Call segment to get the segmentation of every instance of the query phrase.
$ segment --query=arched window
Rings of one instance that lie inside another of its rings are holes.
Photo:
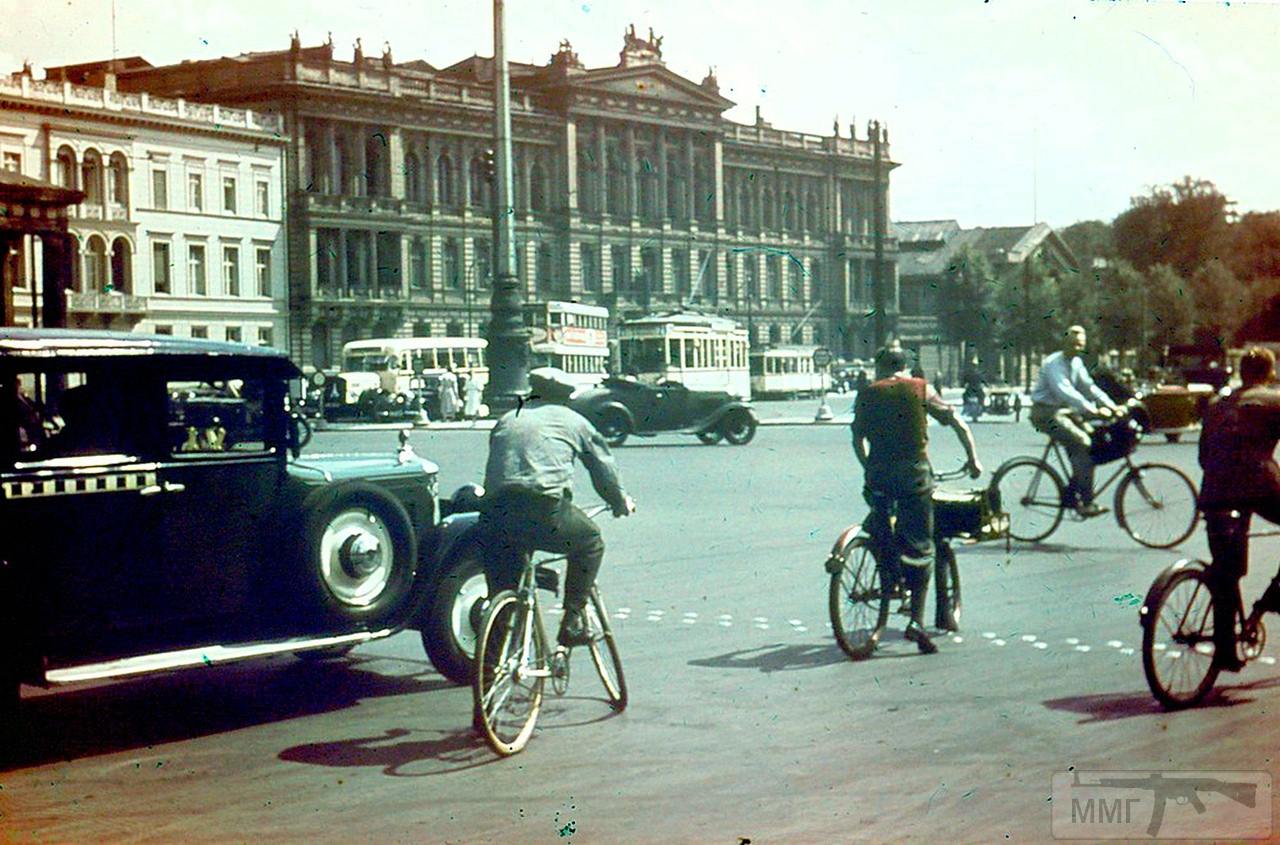
[[[453,289],[461,289],[461,281],[459,247],[459,243],[456,238],[449,237],[444,240],[442,248],[442,263],[443,283],[446,288]]]
[[[385,133],[381,131],[371,131],[365,141],[365,171],[367,196],[385,196],[389,194],[389,184],[387,162],[387,142]]]
[[[781,326],[778,324],[771,324],[768,329],[768,339],[770,344],[777,344],[781,343],[782,333]]]
[[[384,317],[375,324],[373,330],[373,337],[386,338],[396,337],[399,331],[402,322],[396,317]]]
[[[404,159],[405,183],[405,192],[407,200],[414,203],[422,203],[422,176],[420,170],[420,162],[418,156],[413,152],[407,152]]]
[[[641,219],[649,221],[656,221],[659,215],[659,210],[657,206],[658,180],[657,170],[647,151],[638,151],[636,162],[636,178],[638,193],[638,215]]]
[[[548,291],[553,287],[554,279],[554,258],[552,248],[549,243],[543,242],[538,245],[536,260],[536,286],[541,291]]]
[[[583,213],[592,214],[598,212],[598,182],[600,175],[595,159],[593,150],[584,145],[578,149],[577,157],[578,207]]]
[[[70,189],[76,189],[76,164],[74,152],[69,146],[64,145],[58,149],[56,160],[55,175],[56,182],[59,186]]]
[[[816,192],[810,191],[808,197],[806,204],[807,227],[810,232],[817,232],[822,230],[821,220],[822,218],[822,210],[820,201]]]
[[[456,201],[456,194],[454,182],[454,170],[452,161],[448,153],[443,153],[437,158],[436,165],[437,202],[441,205],[447,207],[453,207]]]
[[[627,171],[624,157],[616,144],[608,146],[607,201],[609,215],[624,216],[628,213]]]
[[[352,158],[350,145],[344,133],[339,132],[335,134],[333,155],[336,166],[337,184],[334,189],[334,193],[341,194],[356,195],[354,164]]]
[[[466,335],[466,332],[462,322],[455,320],[450,320],[446,326],[446,337],[461,337]]]
[[[696,215],[700,221],[709,221],[713,219],[715,211],[715,194],[709,166],[700,156],[695,163],[694,194]]]
[[[817,302],[823,299],[822,278],[822,265],[819,260],[813,259],[810,263],[809,271],[810,285],[810,295],[813,301]]]
[[[361,328],[359,324],[353,321],[343,324],[341,334],[341,342],[344,347],[348,343],[361,339]]]
[[[786,231],[798,231],[797,218],[797,211],[794,192],[786,191],[783,196],[783,226]]]
[[[774,201],[774,194],[771,188],[765,187],[762,192],[762,224],[764,229],[773,231],[776,227],[776,223]]]
[[[112,242],[111,257],[111,266],[110,282],[113,289],[120,293],[131,293],[132,287],[132,250],[128,240],[122,237],[118,237]]]
[[[90,149],[84,155],[81,167],[81,186],[86,196],[84,202],[89,205],[102,205],[104,192],[103,187],[103,168],[100,154],[96,150]]]
[[[84,290],[82,261],[81,260],[81,246],[78,237],[74,234],[68,234],[68,247],[72,258],[71,263],[72,277],[69,281],[72,290],[80,291]]]
[[[748,184],[745,183],[741,185],[739,192],[738,213],[740,227],[748,229],[754,227],[753,200],[750,188]]]
[[[129,202],[128,177],[128,164],[124,154],[117,152],[112,154],[109,160],[109,176],[107,183],[108,202],[113,206],[123,207],[127,209]]]
[[[529,207],[532,212],[545,212],[548,207],[548,187],[545,172],[541,163],[535,160],[530,167],[529,182],[530,188]]]
[[[469,167],[470,191],[470,206],[482,211],[487,211],[491,205],[491,186],[485,172],[484,159],[478,155],[472,158]]]
[[[774,301],[778,301],[782,299],[781,257],[775,253],[766,256],[767,287],[767,298]]]
[[[83,281],[85,291],[100,292],[105,290],[107,282],[107,249],[105,240],[101,236],[93,235],[87,240],[84,258],[84,268]]]
[[[414,322],[413,327],[413,337],[429,337],[432,335],[431,324],[428,320],[419,320]]]
[[[673,220],[684,220],[688,218],[686,196],[685,191],[689,187],[688,180],[683,164],[673,158],[668,158],[668,165],[666,194],[667,204],[666,215]]]
[[[311,333],[311,352],[313,365],[318,369],[328,368],[331,364],[331,334],[329,326],[324,323],[317,323],[312,326]]]

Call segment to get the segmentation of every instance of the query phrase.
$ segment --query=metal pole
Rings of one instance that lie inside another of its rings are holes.
[[[882,131],[878,121],[874,121],[872,125],[874,190],[873,197],[874,272],[873,283],[873,319],[875,346],[877,350],[884,346],[886,336],[884,276],[884,206],[882,188]]]
[[[486,387],[486,400],[495,415],[514,408],[528,392],[528,333],[522,322],[522,292],[516,274],[513,193],[509,70],[505,55],[505,16],[504,0],[493,0],[494,45],[494,93],[495,109],[494,132],[497,178],[495,189],[495,211],[499,221],[495,224],[497,263],[490,304],[491,318],[489,336],[490,381]]]

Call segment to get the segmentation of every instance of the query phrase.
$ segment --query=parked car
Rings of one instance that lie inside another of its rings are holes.
[[[210,664],[282,652],[331,656],[406,628],[418,628],[433,664],[454,681],[468,680],[477,577],[483,594],[472,502],[437,501],[438,466],[412,452],[403,433],[399,445],[371,455],[302,454],[310,432],[289,405],[287,386],[301,374],[282,352],[236,344],[106,332],[0,328],[0,518],[6,529],[0,542],[0,591],[7,609],[0,617],[0,730],[14,726],[21,683],[44,686]]]
[[[631,435],[647,436],[672,431],[696,434],[702,442],[711,445],[723,439],[734,445],[746,445],[754,436],[759,421],[749,403],[727,392],[690,390],[679,382],[665,381],[653,387],[630,379],[608,378],[600,386],[577,395],[571,402],[572,407],[592,422],[610,445],[621,445]]]

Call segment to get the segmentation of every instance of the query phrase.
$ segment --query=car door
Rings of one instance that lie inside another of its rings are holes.
[[[655,390],[655,412],[654,429],[659,430],[670,430],[684,428],[687,424],[687,420],[690,391],[681,382],[664,381]]]
[[[251,379],[198,383],[170,381],[166,383],[168,447],[158,469],[158,492],[153,496],[161,515],[161,555],[155,564],[164,571],[164,592],[174,598],[167,622],[182,632],[181,639],[190,643],[260,636],[277,622],[280,615],[262,612],[272,606],[270,567],[287,556],[277,514],[284,474],[282,459],[264,429],[263,382]]]
[[[151,632],[146,609],[157,597],[160,577],[150,562],[159,542],[159,515],[147,496],[157,481],[157,464],[143,458],[135,433],[136,410],[124,366],[111,373],[75,370],[55,372],[39,371],[0,375],[6,395],[15,388],[30,398],[37,425],[16,446],[9,440],[0,461],[0,521],[5,527],[3,556],[12,566],[19,595],[5,599],[43,641],[42,648],[53,666],[147,649]]]

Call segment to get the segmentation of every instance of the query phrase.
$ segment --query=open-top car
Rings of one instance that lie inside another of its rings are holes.
[[[464,682],[470,673],[471,611],[484,587],[474,543],[475,513],[439,519],[454,503],[437,501],[437,465],[415,454],[404,437],[381,453],[354,455],[301,454],[310,431],[289,406],[287,387],[300,373],[282,352],[236,344],[106,332],[5,328],[0,330],[0,590],[6,607],[0,618],[0,729],[13,727],[22,683],[46,686],[290,652],[330,656],[408,627],[420,629],[431,660],[447,677]]]
[[[608,378],[599,387],[576,394],[570,405],[593,423],[610,445],[620,445],[631,435],[649,436],[662,432],[680,432],[696,434],[703,443],[714,444],[723,439],[734,445],[746,445],[754,436],[759,421],[749,403],[727,392],[690,390],[679,382],[665,381],[655,386],[624,378]]]

